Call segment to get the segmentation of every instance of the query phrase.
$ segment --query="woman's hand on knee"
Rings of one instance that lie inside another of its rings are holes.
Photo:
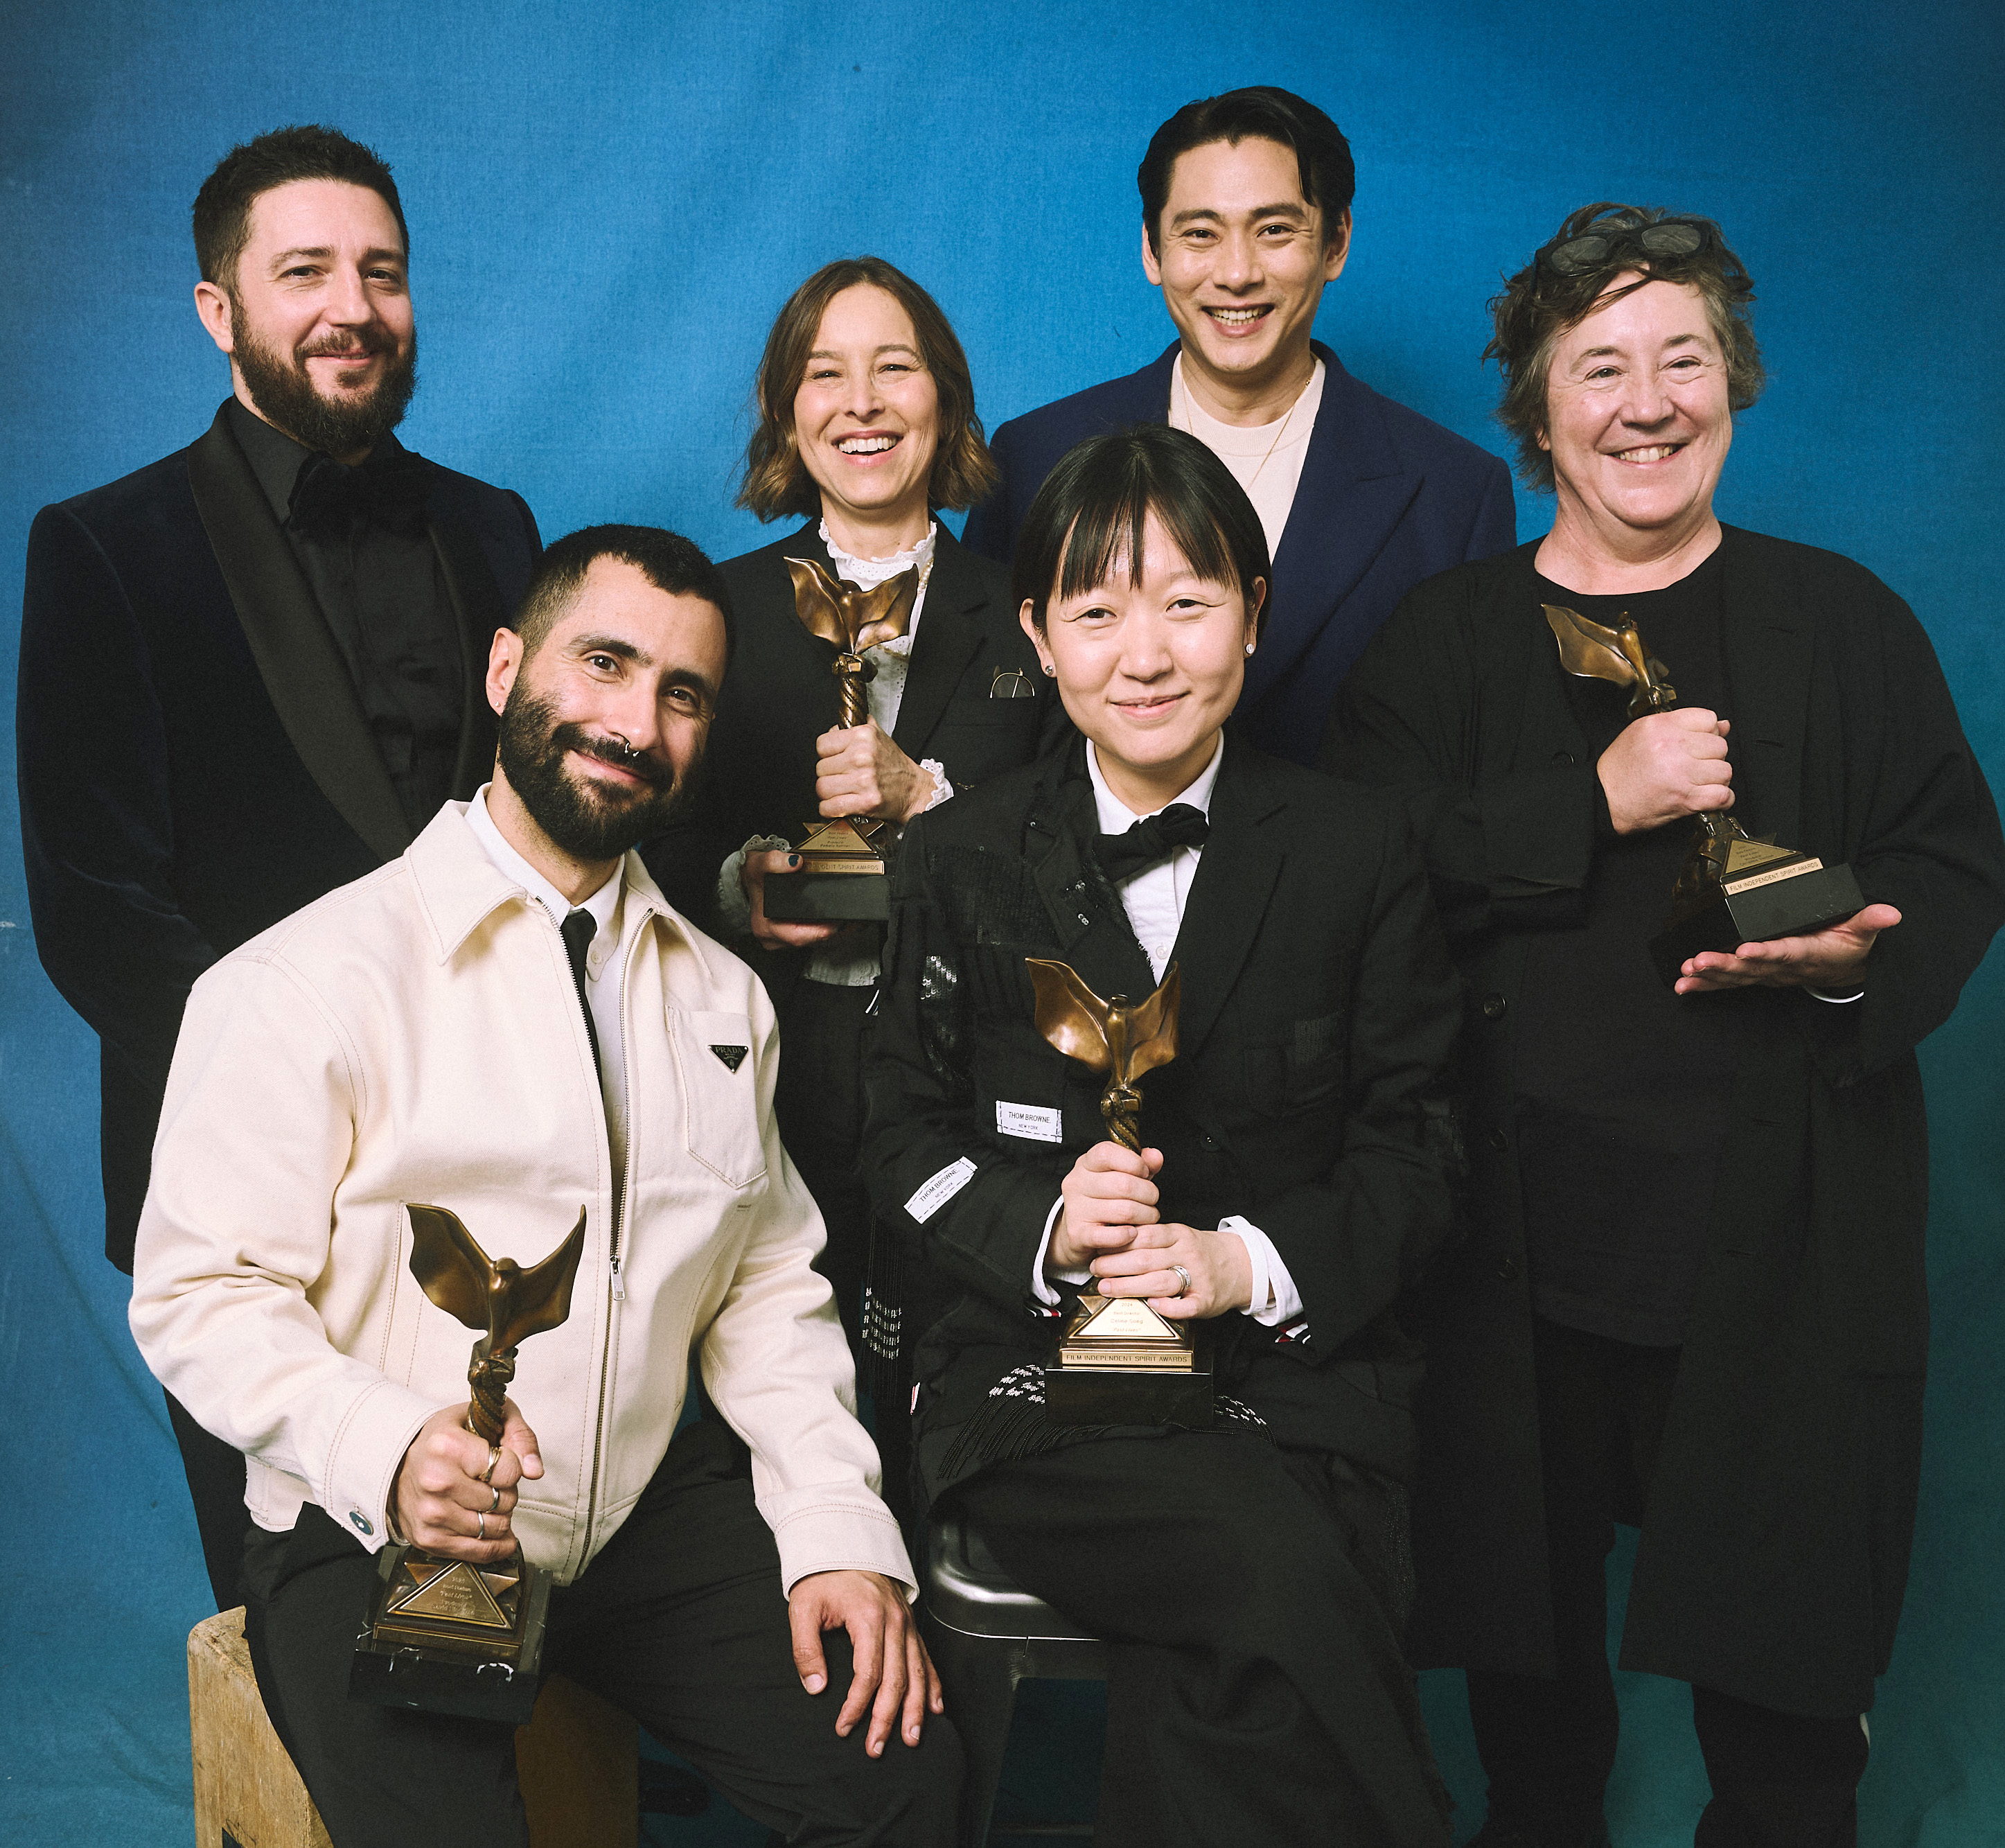
[[[827,1670],[820,1639],[827,1630],[844,1629],[851,1639],[853,1678],[836,1720],[836,1732],[844,1737],[868,1713],[866,1748],[871,1756],[880,1756],[895,1729],[908,1746],[919,1743],[926,1714],[944,1711],[940,1685],[901,1588],[876,1572],[840,1570],[809,1575],[796,1583],[788,1598],[795,1664],[807,1692],[818,1695],[827,1686]]]

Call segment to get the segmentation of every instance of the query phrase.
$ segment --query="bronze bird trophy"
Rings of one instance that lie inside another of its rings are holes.
[[[384,1548],[351,1672],[350,1695],[384,1705],[525,1724],[535,1698],[549,1578],[522,1557],[518,1544],[515,1559],[501,1566],[480,1566],[402,1544]],[[409,1204],[412,1273],[432,1303],[483,1335],[474,1346],[468,1377],[472,1395],[465,1428],[493,1448],[500,1444],[519,1344],[530,1335],[557,1327],[566,1319],[584,1242],[585,1210],[562,1245],[526,1270],[507,1257],[490,1260],[454,1213],[435,1206]]]
[[[795,871],[769,876],[765,884],[764,909],[768,918],[789,923],[884,920],[889,916],[887,857],[899,831],[889,820],[853,817],[811,820],[796,847],[802,864]],[[834,644],[837,652],[830,671],[838,678],[842,727],[863,726],[869,717],[865,687],[875,673],[863,652],[905,634],[916,599],[919,576],[916,566],[867,591],[834,576],[822,561],[788,557],[785,560],[793,581],[797,618],[809,634]]]
[[[1652,961],[1666,985],[1675,985],[1685,960],[1703,951],[1733,952],[1741,944],[1815,932],[1854,915],[1865,902],[1849,866],[1826,866],[1820,859],[1774,844],[1773,838],[1752,838],[1729,810],[1697,815],[1692,842],[1673,885],[1671,904],[1663,930],[1649,944]],[[1675,708],[1678,697],[1663,663],[1652,655],[1634,624],[1625,617],[1612,629],[1562,606],[1543,605],[1566,672],[1630,688],[1629,718]]]
[[[1045,1374],[1046,1411],[1055,1422],[1076,1425],[1171,1425],[1204,1429],[1212,1423],[1212,1382],[1210,1354],[1189,1326],[1164,1319],[1140,1298],[1108,1298],[1089,1288],[1081,1296]],[[1171,1063],[1176,1055],[1180,978],[1173,964],[1160,986],[1143,1002],[1131,1007],[1122,995],[1102,1000],[1066,963],[1027,957],[1034,990],[1038,1030],[1058,1050],[1107,1077],[1100,1107],[1110,1137],[1125,1149],[1139,1150],[1142,1097],[1134,1082],[1148,1071]]]

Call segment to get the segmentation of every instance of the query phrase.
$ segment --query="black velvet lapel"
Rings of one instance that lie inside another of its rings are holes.
[[[1178,1037],[1179,1058],[1196,1055],[1213,1027],[1252,949],[1287,850],[1285,827],[1278,817],[1286,804],[1263,768],[1229,733],[1209,810],[1210,826],[1180,926],[1173,956],[1181,971],[1182,994]]]
[[[493,574],[477,541],[458,522],[433,515],[427,523],[455,617],[463,666],[462,712],[458,749],[451,792],[454,799],[468,800],[493,772],[497,725],[485,692],[485,676],[494,631],[511,620]]]
[[[1730,721],[1729,753],[1734,768],[1735,813],[1751,834],[1774,835],[1780,845],[1829,852],[1838,844],[1823,841],[1813,848],[1800,839],[1802,791],[1799,766],[1804,763],[1814,642],[1814,619],[1801,606],[1794,587],[1772,581],[1751,549],[1742,546],[1735,529],[1723,529],[1722,641],[1731,710],[1722,715]]]
[[[196,507],[261,677],[290,740],[323,795],[374,855],[386,861],[399,856],[413,838],[339,650],[253,473],[219,413],[214,423],[187,451],[189,479]]]
[[[980,630],[966,618],[967,612],[980,608],[985,599],[979,580],[961,549],[943,527],[936,536],[934,563],[912,648],[906,683],[893,734],[895,743],[916,760],[939,721],[963,674],[982,641]]]

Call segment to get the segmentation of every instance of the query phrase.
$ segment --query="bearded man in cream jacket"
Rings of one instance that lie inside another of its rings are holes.
[[[337,1846],[527,1844],[507,1727],[349,1701],[348,1669],[380,1547],[395,1537],[486,1565],[523,1551],[555,1576],[543,1660],[633,1713],[753,1816],[798,1842],[950,1840],[960,1763],[908,1604],[915,1580],[855,1411],[852,1368],[827,1284],[811,1268],[822,1222],[780,1145],[771,1108],[778,1048],[767,999],[750,971],[670,909],[630,848],[669,819],[698,762],[730,646],[727,596],[708,560],[690,542],[651,528],[599,527],[546,551],[514,629],[496,635],[486,686],[501,722],[494,780],[468,803],[448,803],[400,859],[314,903],[225,957],[195,983],[175,1056],[139,1238],[131,1326],[149,1365],[203,1425],[248,1456],[247,1635],[265,1702]],[[469,1331],[417,1289],[408,1270],[409,1202],[450,1207],[491,1256],[538,1262],[586,1210],[586,1238],[567,1321],[523,1344],[499,1461],[464,1426]],[[693,1351],[718,1416],[677,1427]]]

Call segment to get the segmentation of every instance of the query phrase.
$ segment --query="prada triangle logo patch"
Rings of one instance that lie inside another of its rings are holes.
[[[735,1073],[747,1055],[750,1048],[742,1045],[713,1044],[710,1049],[729,1071]]]

